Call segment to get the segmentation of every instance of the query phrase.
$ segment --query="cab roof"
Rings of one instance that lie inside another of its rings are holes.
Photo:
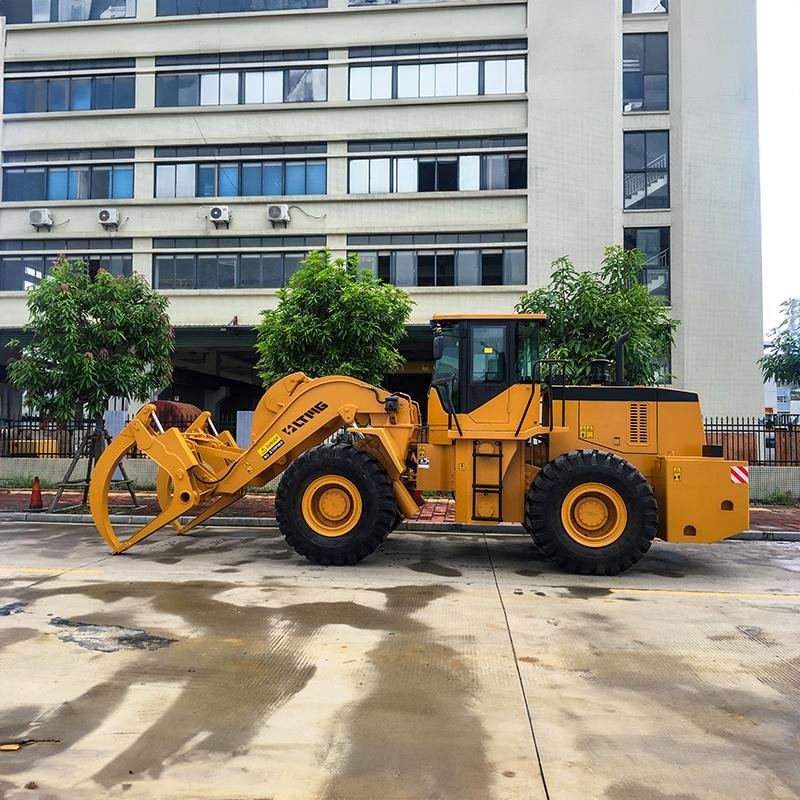
[[[453,321],[486,320],[546,320],[546,314],[471,314],[463,313],[461,314],[433,314],[432,321],[444,320]]]

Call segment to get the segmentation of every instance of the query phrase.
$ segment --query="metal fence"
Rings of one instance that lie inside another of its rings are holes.
[[[751,465],[782,466],[800,466],[800,415],[781,414],[758,418],[728,417],[707,418],[704,422],[707,444],[721,445],[725,459],[748,461]],[[94,426],[92,420],[82,420],[66,423],[57,423],[32,417],[0,419],[0,458],[72,458],[81,442]],[[235,414],[216,417],[213,422],[218,431],[228,430],[236,437],[237,420]],[[175,427],[184,431],[192,422],[191,418],[162,420],[164,427]],[[128,457],[143,458],[144,454],[134,451]]]
[[[761,466],[800,466],[800,415],[781,414],[762,417],[728,417],[706,418],[705,423],[707,444],[721,445],[725,459],[747,461],[750,465]]]
[[[41,458],[45,459],[72,458],[87,434],[91,432],[94,424],[92,420],[79,420],[66,423],[57,423],[33,417],[0,419],[0,457],[9,458]],[[218,431],[229,430],[235,437],[236,431],[236,414],[217,417],[213,421]],[[191,424],[192,419],[161,420],[165,427],[175,427],[183,431]],[[128,455],[132,458],[145,458],[144,454],[135,450]]]

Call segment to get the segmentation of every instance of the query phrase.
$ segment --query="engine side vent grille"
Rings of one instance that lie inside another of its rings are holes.
[[[640,445],[647,444],[649,440],[648,419],[648,407],[646,403],[629,403],[629,442],[633,445],[639,444]]]

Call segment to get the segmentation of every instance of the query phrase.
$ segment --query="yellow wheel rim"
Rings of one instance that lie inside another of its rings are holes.
[[[601,483],[586,483],[573,488],[564,499],[561,510],[562,523],[569,536],[581,545],[594,548],[606,546],[615,541],[621,536],[627,524],[627,509],[622,498],[613,488]]]
[[[319,535],[333,538],[343,536],[355,527],[361,517],[363,505],[360,493],[354,484],[348,479],[338,475],[325,475],[313,480],[304,491],[302,499],[302,513],[307,524]]]

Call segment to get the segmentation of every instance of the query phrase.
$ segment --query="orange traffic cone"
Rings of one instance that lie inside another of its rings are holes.
[[[29,507],[29,511],[43,511],[43,500],[41,491],[40,480],[38,476],[34,477],[34,478]]]

